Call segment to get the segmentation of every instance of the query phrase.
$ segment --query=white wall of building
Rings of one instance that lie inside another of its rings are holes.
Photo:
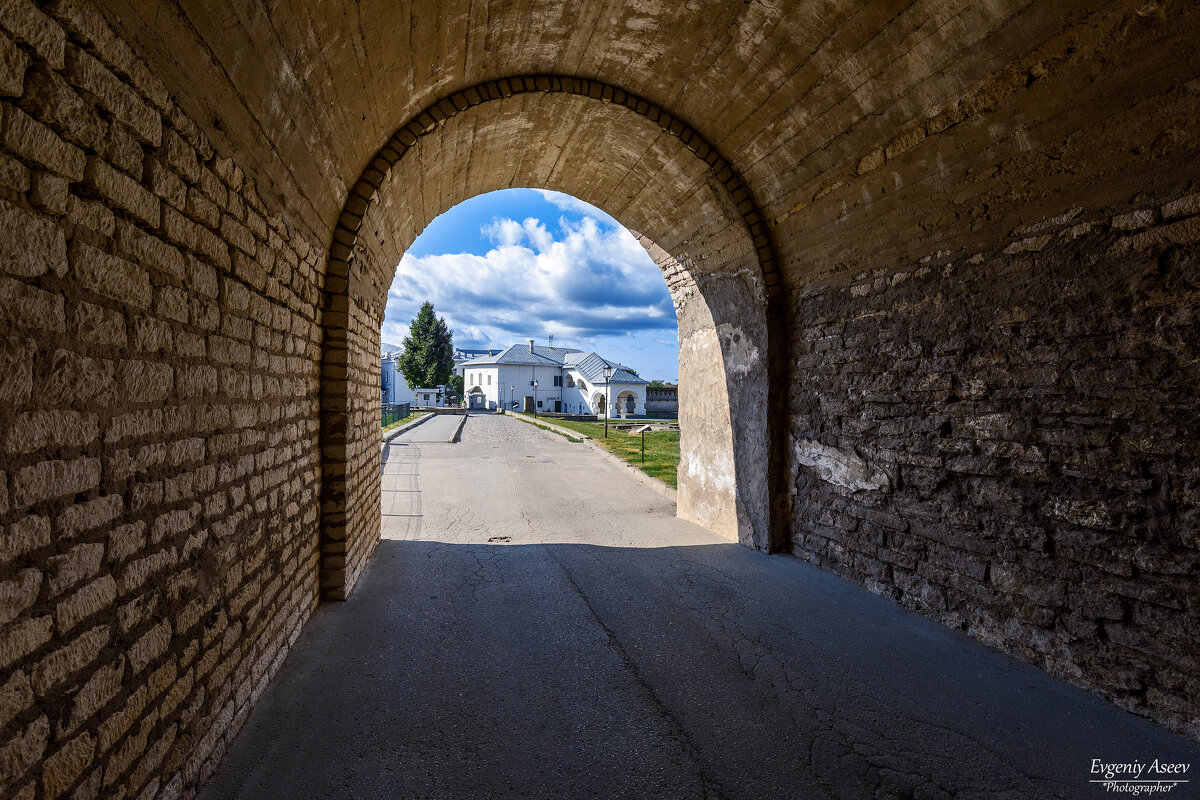
[[[400,370],[396,359],[382,358],[381,363],[381,399],[383,404],[414,403],[414,392],[408,385],[404,376]]]
[[[529,396],[542,403],[537,409],[542,412],[554,412],[559,401],[562,413],[603,413],[592,401],[596,395],[605,396],[604,383],[594,384],[586,381],[577,370],[546,366],[500,364],[487,366],[468,366],[464,368],[464,387],[468,397],[476,387],[483,393],[487,409],[505,408],[521,410],[524,406],[524,397]],[[607,392],[614,400],[624,393],[634,396],[635,401],[634,416],[645,416],[645,384],[612,383]],[[618,410],[610,410],[612,416],[618,416]],[[531,381],[536,379],[538,383],[536,390]],[[561,377],[563,386],[555,382]]]
[[[415,405],[423,407],[445,407],[449,405],[448,399],[446,395],[445,387],[418,387],[412,390],[415,399],[414,400]]]

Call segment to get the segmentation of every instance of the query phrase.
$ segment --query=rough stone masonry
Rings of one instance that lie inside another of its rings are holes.
[[[1200,483],[1197,430],[1200,219],[1200,61],[1195,3],[1139,0],[911,4],[831,2],[569,4],[319,2],[259,7],[145,0],[2,0],[0,21],[0,799],[190,797],[221,755],[321,596],[346,597],[378,541],[377,332],[394,266],[415,235],[436,215],[478,192],[518,185],[560,189],[602,207],[640,234],[665,270],[686,333],[680,416],[688,421],[680,513],[764,550],[787,550],[1200,740]]]

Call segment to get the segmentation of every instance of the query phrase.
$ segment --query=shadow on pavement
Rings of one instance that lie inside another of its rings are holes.
[[[264,696],[201,798],[951,798],[1091,798],[1107,794],[1090,771],[1092,760],[1200,763],[1198,746],[791,557],[768,556],[731,544],[641,548],[564,544],[503,545],[384,540],[350,601],[320,607],[287,663]]]

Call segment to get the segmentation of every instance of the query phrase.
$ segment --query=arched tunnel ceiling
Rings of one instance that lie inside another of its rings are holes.
[[[415,143],[387,174],[360,227],[358,242],[370,255],[364,262],[384,268],[394,267],[413,239],[433,218],[466,199],[496,189],[528,186],[560,190],[596,205],[684,261],[693,272],[754,270],[753,282],[761,286],[761,275],[746,227],[726,188],[714,179],[707,163],[655,122],[624,107],[577,94],[533,92],[479,104],[453,116]],[[376,277],[381,297],[391,279],[391,271]]]
[[[524,74],[557,74],[599,79],[644,97],[697,128],[745,177],[768,218],[786,218],[827,186],[823,176],[846,171],[915,120],[923,120],[1020,55],[1038,47],[1090,4],[1017,0],[937,2],[679,2],[663,0],[571,4],[538,0],[514,3],[465,0],[398,4],[381,0],[214,4],[197,0],[157,3],[146,0],[109,0],[106,13],[171,88],[203,83],[205,92],[187,92],[180,105],[195,119],[206,121],[215,144],[242,162],[261,165],[260,190],[278,199],[293,220],[327,236],[352,185],[377,149],[414,113],[454,91],[485,80]]]
[[[846,0],[774,2],[593,2],[449,0],[395,4],[382,0],[214,4],[200,0],[107,0],[104,10],[220,150],[253,167],[260,193],[288,219],[326,242],[356,180],[382,145],[420,110],[484,80],[545,74],[597,80],[644,98],[694,128],[743,177],[769,229],[781,278],[794,287],[834,273],[941,252],[976,252],[1021,227],[1070,209],[1126,203],[1151,180],[1174,185],[1194,156],[1187,103],[1164,100],[1179,75],[1200,71],[1195,47],[1182,67],[1176,33],[1200,17],[1195,4],[1146,4],[1140,0],[853,2]],[[1130,156],[1130,143],[1152,141],[1156,176]],[[1102,108],[1106,124],[1093,124]]]

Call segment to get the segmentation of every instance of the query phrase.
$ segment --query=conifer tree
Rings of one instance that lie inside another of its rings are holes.
[[[403,343],[403,349],[398,362],[399,368],[410,387],[433,387],[447,383],[453,371],[453,353],[452,336],[444,318],[435,317],[433,303],[426,301],[410,324],[410,331]]]

